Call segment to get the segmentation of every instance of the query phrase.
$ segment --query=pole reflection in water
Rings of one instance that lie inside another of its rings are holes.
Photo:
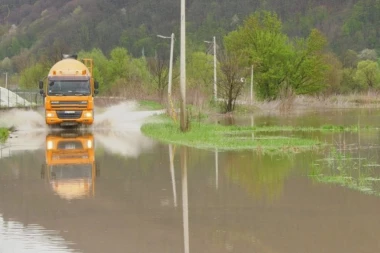
[[[187,174],[187,147],[183,146],[181,151],[182,175],[182,204],[183,216],[184,246],[184,251],[185,253],[189,253],[189,227],[188,206],[188,195]]]
[[[174,207],[177,207],[177,198],[176,187],[175,180],[174,163],[174,156],[173,145],[171,144],[169,144],[169,155],[170,169],[172,185],[173,195],[173,199]]]
[[[216,184],[216,189],[218,189],[219,178],[218,171],[219,170],[218,167],[218,150],[216,147],[215,152],[215,174],[216,180],[215,178]]]
[[[49,133],[46,137],[46,152],[45,150],[46,164],[42,165],[41,174],[41,178],[45,178],[54,192],[62,198],[68,200],[86,198],[95,196],[95,180],[99,173],[99,169],[95,161],[94,144],[94,138],[92,133],[86,132],[65,132],[57,132]]]

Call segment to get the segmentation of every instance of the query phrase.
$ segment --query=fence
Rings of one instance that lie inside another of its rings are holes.
[[[13,90],[9,90],[2,87],[0,87],[0,108],[16,108],[31,107],[35,107],[42,106],[43,104],[43,97],[40,95],[39,90],[18,90],[20,89]]]

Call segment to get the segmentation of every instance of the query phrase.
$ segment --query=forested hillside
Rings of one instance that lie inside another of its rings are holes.
[[[106,57],[110,57],[111,51],[118,47],[125,49],[132,58],[161,56],[167,60],[170,41],[157,38],[158,34],[169,36],[173,32],[179,37],[180,15],[180,0],[163,0],[159,1],[143,0],[2,0],[0,4],[0,72],[20,73],[32,65],[39,63],[52,62],[60,58],[62,53],[89,52],[94,49],[100,50]],[[265,10],[276,14],[281,24],[281,31],[291,39],[306,38],[314,28],[326,37],[325,50],[345,67],[356,67],[357,59],[368,60],[377,60],[377,53],[380,49],[380,2],[376,0],[340,0],[336,1],[326,0],[234,0],[186,0],[186,7],[188,52],[206,51],[208,46],[204,41],[216,36],[218,49],[222,49],[225,36],[241,27],[250,15],[256,12]],[[365,52],[371,55],[360,58]],[[179,50],[176,45],[176,57]]]

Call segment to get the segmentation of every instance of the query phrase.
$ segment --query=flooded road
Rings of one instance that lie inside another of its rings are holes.
[[[332,252],[337,253],[380,252],[380,198],[379,131],[375,128],[380,120],[378,111],[361,110],[318,113],[313,112],[286,117],[276,116],[255,116],[252,121],[256,125],[296,125],[317,126],[326,124],[347,125],[360,124],[374,127],[369,130],[354,132],[333,132],[304,133],[306,138],[317,138],[331,144],[331,148],[320,151],[294,154],[262,154],[256,151],[226,152],[181,147],[159,143],[143,136],[138,129],[151,112],[136,112],[130,104],[99,112],[98,123],[94,129],[80,133],[48,131],[36,121],[20,124],[24,127],[2,149],[0,157],[0,252],[196,252],[254,252],[309,253]],[[252,117],[236,119],[235,124],[251,124]]]

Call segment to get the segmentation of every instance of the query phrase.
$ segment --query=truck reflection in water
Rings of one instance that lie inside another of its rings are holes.
[[[45,179],[55,193],[62,198],[66,200],[87,198],[95,196],[95,180],[99,173],[98,167],[95,161],[94,146],[94,138],[92,133],[70,132],[49,133],[46,138],[46,164],[42,166],[41,173],[41,178]]]

